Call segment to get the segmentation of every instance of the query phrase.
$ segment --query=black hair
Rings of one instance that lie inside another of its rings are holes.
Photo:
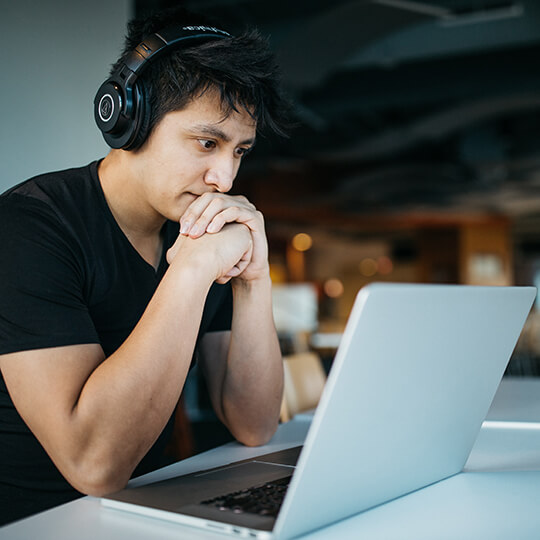
[[[269,131],[285,137],[291,107],[282,89],[279,70],[268,42],[256,29],[247,29],[239,35],[178,48],[149,63],[138,80],[144,87],[151,110],[148,134],[167,113],[185,108],[189,103],[209,90],[216,90],[219,94],[225,117],[242,107],[257,123],[257,131]],[[129,23],[123,51],[119,59],[112,67],[111,74],[116,70],[134,48],[147,36],[173,25],[207,25],[221,27],[212,21],[178,7],[133,20]]]

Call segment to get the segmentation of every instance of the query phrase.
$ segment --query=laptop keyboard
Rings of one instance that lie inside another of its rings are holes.
[[[250,488],[233,492],[204,501],[202,501],[202,504],[213,506],[223,511],[227,510],[231,510],[235,513],[248,513],[257,514],[263,516],[277,517],[278,512],[283,500],[291,478],[291,475],[283,478]]]

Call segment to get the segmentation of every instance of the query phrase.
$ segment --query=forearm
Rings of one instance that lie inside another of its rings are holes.
[[[196,240],[178,238],[168,255],[170,265],[138,323],[123,344],[107,358],[98,343],[19,351],[0,356],[0,369],[17,410],[66,479],[79,491],[96,495],[122,488],[128,480],[134,469],[162,431],[178,400],[192,357],[208,292],[213,282],[224,277],[250,249],[251,238],[246,226],[233,224],[214,235],[206,235]]]
[[[245,282],[238,280],[233,284],[234,308],[230,345],[222,392],[222,411],[225,423],[237,439],[247,445],[256,445],[266,443],[274,433],[278,424],[283,388],[283,370],[281,354],[272,314],[271,282],[269,278],[253,282]]]
[[[158,437],[174,409],[184,384],[191,360],[202,314],[204,303],[211,281],[195,269],[173,264],[165,276],[136,327],[121,347],[94,370],[85,383],[70,418],[72,429],[72,455],[77,455],[80,462],[77,466],[88,469],[88,474],[96,471],[96,492],[100,489],[98,484],[118,483],[118,488],[123,486],[136,466]]]

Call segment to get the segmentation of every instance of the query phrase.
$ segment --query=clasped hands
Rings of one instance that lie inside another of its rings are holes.
[[[202,195],[192,202],[180,219],[180,233],[175,243],[167,253],[167,259],[170,264],[180,251],[194,251],[198,253],[202,250],[213,259],[210,263],[216,265],[216,282],[223,284],[234,278],[251,281],[268,275],[268,250],[262,213],[258,211],[252,203],[242,196],[235,196],[214,192],[210,192]]]

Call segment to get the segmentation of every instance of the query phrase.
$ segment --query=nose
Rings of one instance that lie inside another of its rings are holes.
[[[208,169],[205,174],[204,180],[207,185],[214,186],[218,192],[226,193],[231,189],[238,169],[237,160],[233,159],[222,158],[215,161]]]

